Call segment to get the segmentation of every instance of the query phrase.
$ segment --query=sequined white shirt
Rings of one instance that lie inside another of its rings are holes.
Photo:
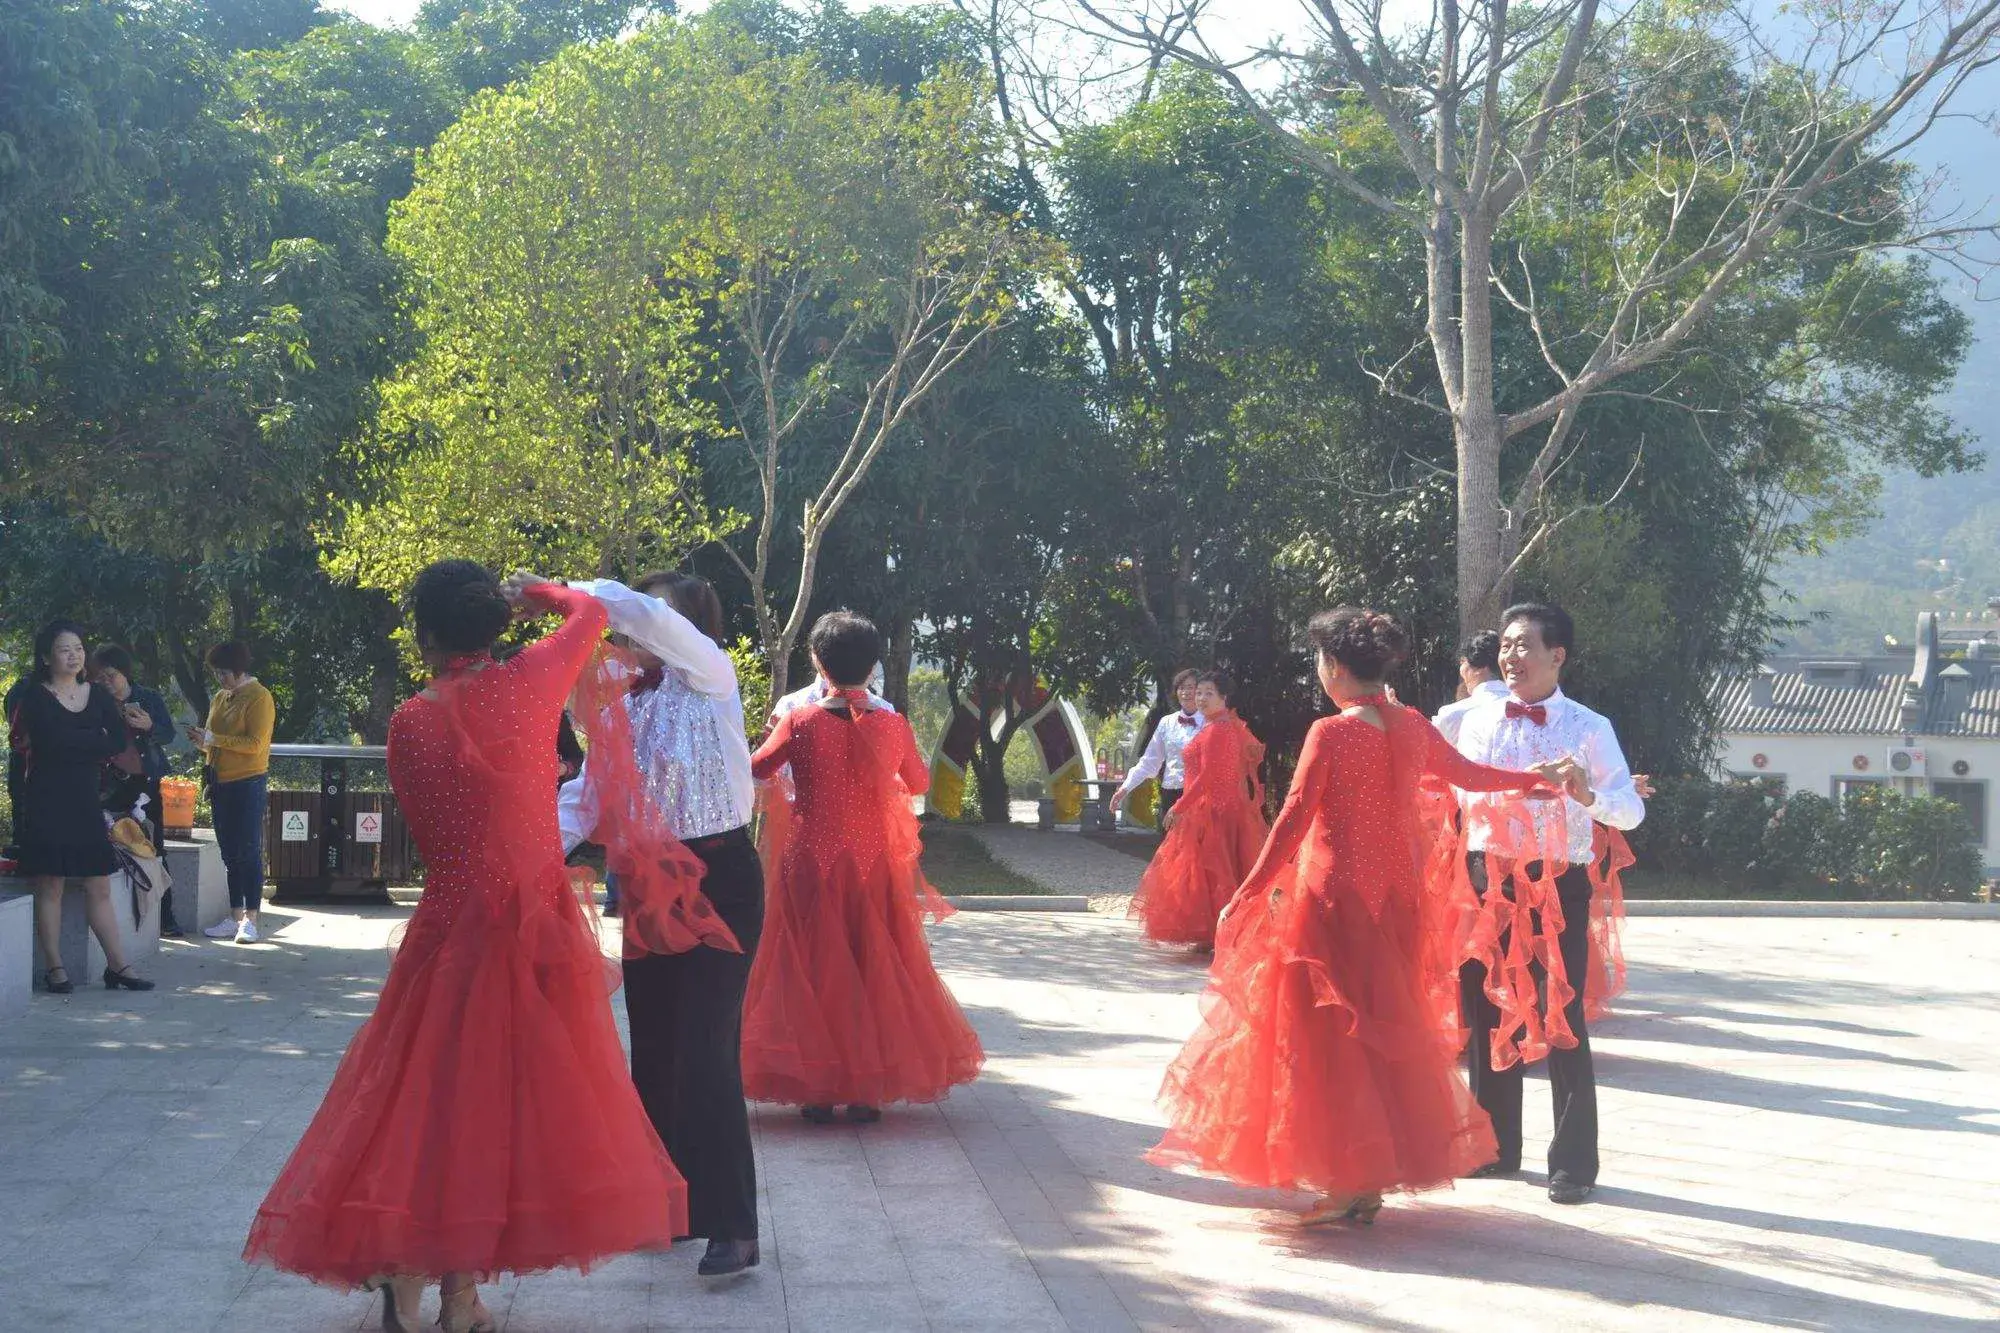
[[[1564,798],[1571,864],[1587,864],[1592,855],[1593,821],[1624,831],[1638,826],[1645,816],[1644,802],[1635,789],[1625,756],[1609,720],[1557,691],[1541,703],[1546,710],[1546,724],[1537,726],[1530,718],[1508,718],[1505,698],[1495,698],[1466,713],[1455,746],[1467,759],[1503,769],[1526,770],[1539,763],[1568,757],[1585,765],[1595,802],[1588,807]],[[1482,805],[1510,800],[1510,795],[1460,792],[1460,801],[1470,813]],[[1483,850],[1486,820],[1468,818],[1468,840],[1473,850]],[[1538,820],[1555,805],[1532,807]]]
[[[749,824],[755,798],[741,699],[733,663],[726,652],[662,599],[634,591],[613,579],[574,581],[569,586],[593,596],[607,608],[611,629],[662,660],[664,677],[658,687],[624,700],[632,722],[634,743],[648,791],[676,838],[686,841],[726,832]],[[582,773],[562,787],[557,808],[566,852],[588,838],[598,819],[587,754]]]

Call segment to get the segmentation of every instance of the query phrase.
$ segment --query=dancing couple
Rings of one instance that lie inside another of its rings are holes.
[[[1477,1098],[1456,1067],[1464,1036],[1457,1010],[1489,989],[1467,959],[1485,959],[1507,982],[1532,988],[1497,1015],[1471,1014],[1475,1063],[1537,1028],[1588,1078],[1580,999],[1570,1006],[1559,967],[1530,973],[1530,948],[1545,933],[1588,940],[1591,906],[1565,889],[1553,903],[1538,897],[1516,930],[1492,930],[1498,912],[1474,899],[1468,866],[1494,858],[1493,886],[1589,880],[1593,819],[1630,828],[1643,812],[1608,727],[1587,710],[1560,700],[1538,670],[1559,664],[1567,646],[1566,617],[1510,612],[1501,658],[1511,686],[1541,700],[1492,698],[1465,718],[1457,749],[1421,714],[1392,702],[1385,679],[1409,654],[1409,634],[1388,615],[1348,607],[1315,616],[1309,629],[1320,685],[1339,711],[1312,726],[1286,801],[1257,860],[1222,916],[1201,1025],[1169,1070],[1161,1093],[1170,1127],[1150,1158],[1262,1187],[1284,1187],[1318,1195],[1303,1221],[1374,1220],[1386,1192],[1441,1186],[1459,1177],[1519,1167],[1519,1051],[1499,1086],[1485,1080]],[[1573,1085],[1559,1100],[1552,1198],[1581,1201],[1573,1182],[1595,1180],[1595,1106]],[[1545,982],[1557,1015],[1540,1030],[1532,986]],[[1588,965],[1565,947],[1561,964],[1580,977]],[[1523,738],[1511,723],[1563,729]],[[1466,757],[1477,749],[1509,763],[1497,767]],[[1457,789],[1466,808],[1462,820],[1443,784]]]
[[[754,1168],[737,1056],[741,1003],[762,916],[762,876],[746,830],[752,789],[740,707],[712,589],[698,579],[666,575],[633,589],[606,580],[569,586],[518,576],[505,587],[471,561],[441,561],[420,573],[408,599],[431,683],[395,713],[389,739],[390,781],[426,863],[426,890],[403,935],[374,1013],[354,1036],[319,1110],[256,1215],[244,1256],[332,1285],[382,1287],[384,1329],[415,1329],[425,1286],[442,1285],[441,1326],[456,1333],[494,1327],[473,1285],[498,1273],[589,1267],[621,1252],[665,1248],[689,1233],[709,1238],[704,1274],[737,1273],[757,1262]],[[595,829],[610,830],[607,857],[628,871],[625,977],[633,1069],[626,1073],[594,920],[564,871],[565,846]],[[565,701],[581,676],[592,700],[576,717],[591,745],[586,771],[558,820],[555,741]],[[502,662],[492,650],[513,619],[548,612],[564,618],[556,631]],[[599,644],[608,623],[627,646],[608,650]]]

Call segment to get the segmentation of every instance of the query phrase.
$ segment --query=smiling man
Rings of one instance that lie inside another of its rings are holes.
[[[1519,770],[1538,769],[1565,786],[1566,863],[1553,878],[1563,917],[1558,953],[1575,998],[1563,1010],[1576,1045],[1550,1049],[1547,1066],[1554,1100],[1555,1131],[1549,1149],[1549,1195],[1556,1203],[1579,1204],[1593,1192],[1598,1172],[1598,1131],[1594,1075],[1584,1013],[1591,944],[1592,865],[1598,824],[1624,831],[1640,824],[1645,807],[1610,721],[1563,695],[1559,680],[1575,639],[1571,618],[1557,607],[1531,602],[1510,607],[1504,614],[1497,661],[1508,693],[1466,714],[1456,744],[1463,755],[1480,763]],[[1475,958],[1461,969],[1461,1012],[1471,1035],[1468,1058],[1471,1088],[1493,1121],[1501,1157],[1478,1175],[1510,1175],[1521,1168],[1523,1064],[1493,1069],[1492,1035],[1500,1014],[1487,991],[1487,967]],[[1475,889],[1487,894],[1486,821],[1471,817],[1482,796],[1461,793],[1468,815],[1469,868]],[[1529,880],[1540,880],[1550,868],[1534,862],[1525,867]],[[1496,879],[1492,891],[1515,893]]]

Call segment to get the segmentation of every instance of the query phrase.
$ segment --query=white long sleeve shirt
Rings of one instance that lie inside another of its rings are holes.
[[[771,708],[770,722],[774,725],[790,713],[802,707],[816,704],[827,698],[834,691],[824,678],[816,676],[812,683],[802,689],[791,692],[777,700]],[[897,711],[895,707],[870,687],[869,693],[870,705],[875,710],[893,713]]]
[[[1167,714],[1160,719],[1140,759],[1132,768],[1118,790],[1120,796],[1127,795],[1147,780],[1157,776],[1163,790],[1176,791],[1185,787],[1184,753],[1187,745],[1204,724],[1205,719],[1200,713],[1188,714],[1176,712]]]
[[[1502,681],[1490,680],[1481,683],[1465,697],[1441,708],[1433,717],[1433,723],[1446,739],[1456,745],[1464,720],[1470,713],[1483,706],[1507,699],[1510,694],[1508,686]]]
[[[593,596],[607,608],[611,630],[662,660],[662,678],[658,687],[625,697],[637,757],[649,795],[677,838],[688,842],[748,825],[755,800],[743,711],[734,665],[727,653],[666,602],[607,579],[572,582],[570,586]],[[597,801],[588,753],[582,773],[561,788],[558,804],[559,823],[566,851],[588,838],[597,823]]]
[[[1587,807],[1564,797],[1570,858],[1572,865],[1588,864],[1593,850],[1593,822],[1626,831],[1642,823],[1646,809],[1634,786],[1630,769],[1609,720],[1557,691],[1542,702],[1547,722],[1539,726],[1531,718],[1507,716],[1511,695],[1465,713],[1456,746],[1465,757],[1484,764],[1519,771],[1543,762],[1569,758],[1583,763],[1595,801]],[[1509,799],[1506,794],[1460,792],[1461,805],[1468,811],[1468,840],[1473,850],[1483,850],[1488,821],[1472,817],[1480,807]],[[1532,807],[1537,820],[1548,817],[1543,810],[1556,808],[1552,802],[1547,807]]]

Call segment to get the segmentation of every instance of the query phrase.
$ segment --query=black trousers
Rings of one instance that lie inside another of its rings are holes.
[[[749,1240],[758,1237],[755,1165],[741,1070],[741,1025],[747,982],[764,917],[762,868],[746,829],[688,843],[708,867],[702,889],[743,947],[739,955],[702,946],[678,955],[651,955],[623,962],[634,1081],[650,1120],[689,1187],[689,1235],[714,1240]]]
[[[1552,1049],[1546,1060],[1554,1107],[1554,1134],[1549,1147],[1548,1166],[1551,1177],[1560,1172],[1579,1184],[1595,1184],[1599,1172],[1598,1122],[1593,1065],[1584,1012],[1584,990],[1589,967],[1591,886],[1587,866],[1573,866],[1556,879],[1565,922],[1558,948],[1576,996],[1565,1012],[1578,1044],[1571,1049]],[[1499,1012],[1485,993],[1487,969],[1478,961],[1463,963],[1460,973],[1462,1012],[1470,1033],[1467,1076],[1478,1102],[1492,1120],[1503,1168],[1516,1169],[1521,1163],[1524,1066],[1520,1062],[1501,1072],[1491,1068],[1491,1037]],[[1483,896],[1487,889],[1484,855],[1470,858],[1471,883]]]
[[[1170,812],[1183,796],[1185,790],[1181,788],[1168,788],[1162,787],[1158,807],[1158,820],[1163,826],[1166,815]]]

